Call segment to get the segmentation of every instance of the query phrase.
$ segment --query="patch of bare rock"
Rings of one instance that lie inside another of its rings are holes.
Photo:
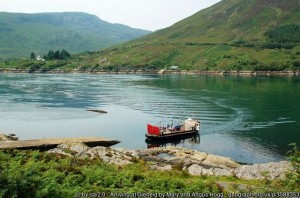
[[[6,134],[0,133],[0,144],[2,142],[17,141],[18,139],[15,134]]]
[[[132,163],[139,159],[144,160],[148,165],[150,169],[155,170],[165,171],[174,169],[187,171],[189,174],[197,176],[205,175],[224,176],[234,176],[243,179],[260,179],[268,177],[269,179],[283,178],[287,170],[291,169],[291,163],[286,161],[278,162],[272,162],[264,164],[245,165],[241,165],[235,162],[231,159],[227,157],[223,157],[193,150],[191,150],[179,147],[163,147],[139,150],[135,151],[135,150],[116,148],[102,147],[89,147],[81,143],[68,143],[66,144],[60,144],[57,148],[47,151],[50,153],[54,153],[71,156],[75,156],[81,158],[100,159],[107,163],[118,165],[124,165]]]
[[[270,178],[268,179],[284,178],[285,174],[285,172],[292,169],[291,163],[287,161],[283,161],[279,162],[271,162],[264,164],[245,165],[241,166],[235,170],[234,171],[235,176],[242,179],[257,179]]]
[[[72,157],[77,157],[83,159],[87,158],[92,159],[98,159],[102,160],[107,163],[111,164],[120,165],[124,165],[132,163],[137,155],[134,151],[127,149],[113,149],[109,147],[98,146],[96,147],[89,147],[82,143],[75,142],[65,143],[57,146],[57,148],[52,149],[47,152],[51,153],[64,155]]]

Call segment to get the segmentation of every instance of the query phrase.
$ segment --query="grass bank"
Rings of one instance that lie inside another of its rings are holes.
[[[280,180],[269,180],[267,176],[261,180],[243,180],[232,177],[202,176],[191,176],[186,171],[178,170],[175,165],[172,170],[166,171],[158,171],[151,170],[145,161],[137,159],[133,164],[118,166],[105,163],[98,159],[82,159],[55,154],[51,154],[37,151],[29,151],[10,150],[0,151],[0,197],[98,197],[118,197],[120,192],[124,195],[137,197],[143,193],[162,193],[166,197],[172,197],[176,195],[183,197],[196,193],[202,194],[194,194],[195,198],[201,195],[205,197],[211,197],[212,193],[223,195],[227,195],[234,192],[247,193],[269,193],[274,195],[283,192],[294,192],[295,195],[300,192],[300,164],[299,149],[296,146],[289,154],[291,160],[294,168],[293,172],[287,173],[286,179]],[[227,184],[226,189],[219,183]]]

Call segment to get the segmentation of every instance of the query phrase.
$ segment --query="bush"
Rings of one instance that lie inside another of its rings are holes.
[[[26,69],[30,68],[30,66],[34,64],[34,62],[28,61],[29,62],[25,61],[27,62],[21,63],[21,64],[16,66],[16,69]]]
[[[34,64],[30,66],[29,73],[32,73],[40,69],[41,67],[41,65],[39,64]]]
[[[271,30],[266,32],[265,34],[272,42],[285,43],[299,43],[300,41],[300,28],[298,25],[294,24],[289,24],[291,25],[280,26],[282,27],[277,27]]]
[[[53,70],[64,66],[68,64],[67,62],[55,62],[53,63],[47,67],[43,67],[41,71],[44,72],[52,71]]]
[[[290,186],[291,187],[299,190],[300,184],[300,151],[296,144],[294,143],[293,143],[289,145],[293,147],[287,154],[290,161],[292,165],[293,169],[292,171],[287,174],[287,181]]]
[[[294,60],[293,66],[299,68],[300,68],[300,60],[296,60],[295,62]]]
[[[67,52],[67,51],[63,49],[62,51],[56,50],[58,51],[53,52],[55,51],[50,50],[47,54],[47,55],[44,56],[45,59],[50,60],[56,59],[61,60],[67,59],[67,58],[71,57],[71,54]]]
[[[270,42],[262,44],[261,48],[262,46],[262,48],[271,49],[283,49],[281,48],[288,49],[292,49],[294,48],[294,44],[290,43],[281,43],[273,42]]]
[[[223,58],[232,58],[232,56],[230,55],[224,55]]]

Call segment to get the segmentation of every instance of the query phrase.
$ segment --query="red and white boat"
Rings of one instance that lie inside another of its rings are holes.
[[[174,124],[173,122],[166,124],[162,122],[161,122],[157,125],[155,125],[147,124],[147,130],[146,137],[149,139],[154,139],[158,140],[175,138],[177,137],[194,134],[199,132],[200,128],[200,123],[197,119],[193,118],[189,118],[185,120],[180,124]]]

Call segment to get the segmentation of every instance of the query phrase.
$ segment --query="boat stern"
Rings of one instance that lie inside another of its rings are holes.
[[[183,123],[184,131],[195,131],[193,130],[199,131],[200,129],[200,122],[197,120],[193,118],[189,118],[185,120],[184,121]]]

